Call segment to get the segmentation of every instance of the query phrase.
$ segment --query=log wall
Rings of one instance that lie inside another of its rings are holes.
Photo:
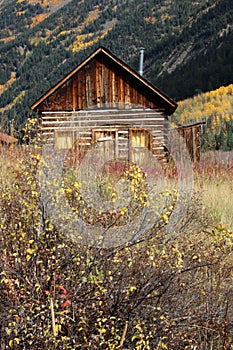
[[[139,108],[123,109],[112,109],[93,109],[70,112],[58,111],[54,112],[42,112],[41,119],[42,133],[44,142],[53,147],[59,147],[59,137],[62,137],[62,143],[71,146],[69,141],[65,141],[66,134],[70,141],[72,139],[72,145],[78,145],[86,150],[91,149],[95,141],[95,137],[94,133],[103,130],[109,130],[109,132],[117,132],[117,158],[128,158],[130,145],[129,141],[130,137],[130,132],[135,129],[148,131],[151,141],[150,149],[157,158],[165,158],[164,146],[167,133],[167,120],[161,112],[156,110]]]

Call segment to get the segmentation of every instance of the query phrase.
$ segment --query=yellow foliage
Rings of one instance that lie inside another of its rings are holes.
[[[144,20],[148,23],[155,24],[156,22],[156,18],[154,17],[147,16],[149,17],[145,17]]]
[[[32,28],[39,23],[44,21],[44,20],[48,15],[47,16],[44,12],[43,14],[39,14],[36,16],[32,18],[32,22],[31,27]]]
[[[86,18],[83,22],[83,23],[79,25],[78,30],[80,32],[89,24],[93,22],[98,18],[99,12],[98,6],[96,6],[94,10],[89,12],[88,13]]]
[[[227,86],[222,86],[215,90],[197,95],[192,98],[187,99],[179,102],[177,110],[174,115],[175,119],[178,123],[185,124],[195,122],[202,120],[206,120],[211,129],[217,132],[221,131],[220,130],[220,126],[224,129],[225,125],[232,120],[233,112],[233,84]]]
[[[91,46],[96,43],[101,39],[102,39],[107,35],[109,30],[111,30],[111,28],[109,28],[109,29],[103,32],[100,36],[96,36],[95,38],[91,40],[91,39],[93,36],[93,34],[92,33],[86,34],[79,34],[76,40],[69,49],[70,49],[74,52],[77,52],[90,46]],[[88,38],[90,38],[89,42],[88,39]]]
[[[28,0],[28,3],[33,4],[34,4],[40,3],[41,6],[45,8],[45,7],[50,6],[50,7],[57,6],[63,3],[65,1],[63,0],[42,0],[38,1],[34,0]],[[22,2],[24,0],[18,0],[18,2]]]

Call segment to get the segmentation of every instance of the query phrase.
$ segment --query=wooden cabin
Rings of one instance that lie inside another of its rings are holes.
[[[0,130],[0,150],[6,148],[12,147],[14,145],[18,142],[18,140],[12,136],[9,135]]]
[[[46,144],[57,149],[68,149],[73,148],[87,151],[97,144],[107,151],[111,148],[114,153],[114,157],[136,161],[138,157],[141,157],[145,148],[151,151],[155,157],[162,159],[166,156],[165,146],[168,129],[168,116],[174,113],[177,107],[177,103],[151,84],[147,80],[110,52],[106,48],[100,47],[89,56],[41,97],[31,106],[32,110],[37,112],[41,121],[43,139]]]

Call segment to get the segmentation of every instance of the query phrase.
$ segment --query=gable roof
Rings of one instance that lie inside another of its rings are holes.
[[[101,46],[97,49],[85,59],[75,68],[49,90],[45,93],[36,101],[32,104],[30,108],[35,111],[43,102],[61,87],[92,60],[97,56],[101,54],[108,58],[117,65],[121,67],[124,71],[136,78],[139,83],[146,88],[149,89],[150,93],[157,99],[159,98],[165,107],[165,112],[166,110],[167,115],[173,114],[177,107],[177,103],[170,98],[164,93],[160,90],[154,86],[147,80],[134,70],[128,65],[105,48]]]
[[[12,136],[9,135],[1,131],[0,132],[0,142],[3,141],[1,142],[10,143],[8,144],[12,143],[16,143],[18,140]]]

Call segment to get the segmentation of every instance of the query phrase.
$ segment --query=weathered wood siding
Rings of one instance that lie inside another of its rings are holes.
[[[157,158],[164,158],[164,146],[167,133],[167,119],[161,112],[153,109],[132,108],[130,109],[93,109],[70,112],[48,112],[50,111],[42,112],[41,119],[43,139],[46,144],[56,148],[73,148],[78,147],[86,150],[91,149],[94,143],[101,139],[102,140],[114,139],[116,146],[115,152],[116,158],[130,158],[130,151],[131,143],[133,141],[134,151],[140,153],[140,146],[146,146]]]
[[[6,134],[0,130],[0,148],[7,147],[13,147],[18,141],[17,139],[12,136],[11,136],[7,134]]]
[[[154,93],[136,77],[125,70],[119,65],[100,53],[88,63],[78,71],[58,89],[53,91],[37,108],[41,111],[70,111],[83,110],[94,106],[101,108],[107,104],[112,107],[119,106],[124,109],[129,105],[141,106],[146,108],[159,109],[164,109],[166,104],[160,97],[156,98]]]
[[[174,130],[177,132],[183,137],[186,144],[186,146],[189,152],[190,157],[193,162],[199,162],[201,157],[201,142],[202,128],[205,123],[206,122],[200,122],[188,125],[184,125],[177,128]]]

